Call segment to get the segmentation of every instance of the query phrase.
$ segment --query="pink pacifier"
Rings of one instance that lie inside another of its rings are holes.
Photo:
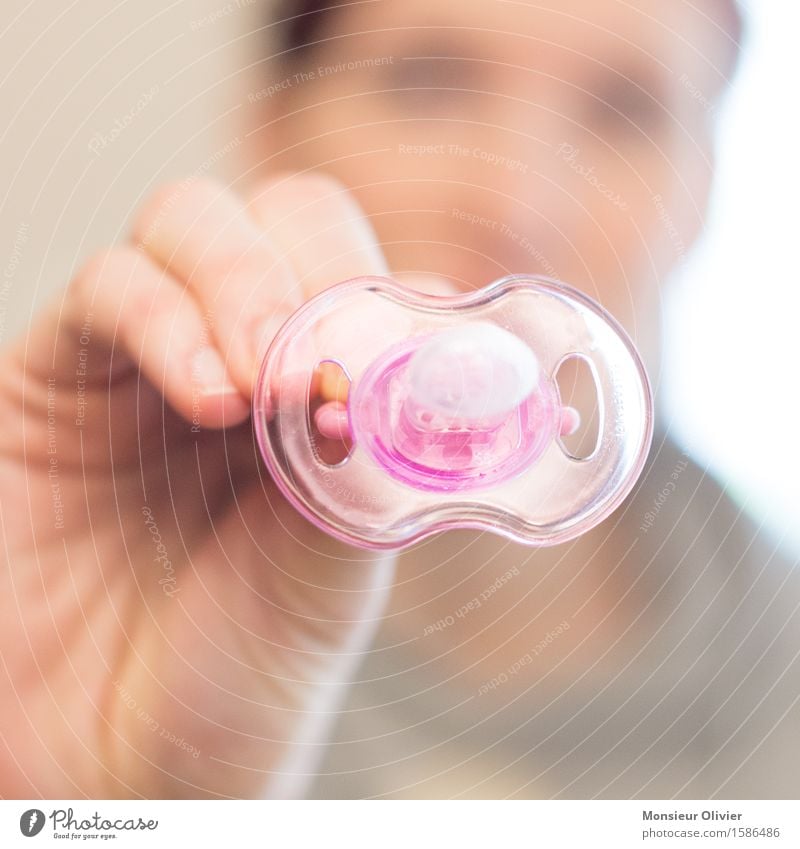
[[[253,417],[260,448],[271,475],[287,499],[308,518],[336,538],[367,548],[401,548],[427,536],[450,528],[477,528],[531,545],[553,545],[581,535],[610,514],[628,494],[643,468],[653,433],[652,396],[643,364],[627,334],[599,305],[574,288],[539,277],[511,276],[473,293],[449,297],[423,295],[383,278],[359,278],[328,289],[305,304],[281,328],[267,351],[255,392]],[[568,357],[581,357],[591,370],[598,396],[599,429],[596,445],[588,457],[574,457],[561,438],[576,425],[576,412],[562,404],[555,375]],[[313,410],[321,370],[326,363],[335,364],[346,385],[341,401]],[[342,432],[350,452],[331,463],[320,450],[320,433]]]

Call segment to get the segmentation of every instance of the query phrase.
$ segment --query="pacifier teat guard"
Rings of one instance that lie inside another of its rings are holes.
[[[488,530],[528,545],[553,545],[579,536],[607,517],[629,493],[642,470],[653,434],[652,394],[643,364],[626,332],[596,302],[572,287],[541,277],[518,275],[505,278],[479,291],[451,297],[423,295],[384,278],[360,278],[333,286],[305,304],[282,326],[265,355],[253,401],[253,417],[258,443],[270,473],[288,500],[309,519],[335,537],[365,548],[398,549],[451,527]],[[573,457],[561,441],[575,412],[563,405],[555,377],[562,362],[578,356],[589,366],[597,393],[599,429],[596,445],[587,457]],[[311,405],[324,364],[335,364],[347,388],[337,407],[350,451],[335,462],[326,462],[318,448],[320,436]]]

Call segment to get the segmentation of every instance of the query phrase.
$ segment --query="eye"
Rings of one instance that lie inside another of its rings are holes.
[[[486,83],[475,71],[474,66],[469,60],[450,56],[430,56],[407,56],[394,63],[384,76],[386,93],[400,103],[412,107],[444,109],[450,111],[463,108],[467,103],[476,103]]]
[[[668,116],[658,87],[651,84],[644,84],[632,76],[615,75],[614,79],[607,79],[592,91],[586,105],[585,123],[588,129],[593,130],[601,134],[613,131],[624,134],[633,134],[637,131],[649,135],[663,125]]]
[[[436,89],[456,87],[459,83],[464,74],[459,72],[459,66],[463,67],[467,63],[451,57],[441,56],[411,56],[402,58],[396,65],[394,77],[397,83],[409,87],[429,88]]]

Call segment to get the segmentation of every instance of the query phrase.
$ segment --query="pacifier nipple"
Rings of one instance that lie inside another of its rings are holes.
[[[409,399],[419,411],[454,422],[478,424],[501,418],[513,412],[533,391],[539,380],[539,364],[532,350],[517,337],[496,325],[486,322],[473,323],[441,332],[425,343],[414,353],[409,362]]]
[[[467,490],[490,485],[518,474],[540,455],[554,433],[557,401],[550,381],[543,376],[537,357],[524,341],[498,325],[485,321],[472,321],[429,335],[414,337],[379,360],[361,379],[349,409],[357,443],[392,476],[418,488],[441,491]]]

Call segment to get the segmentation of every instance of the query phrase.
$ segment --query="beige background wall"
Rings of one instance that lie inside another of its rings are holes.
[[[68,280],[72,272],[89,253],[119,238],[140,198],[159,182],[202,171],[234,178],[241,172],[247,93],[261,86],[268,35],[264,28],[266,0],[195,0],[169,3],[162,0],[83,0],[56,4],[53,0],[4,0],[0,31],[0,303],[0,342],[28,325],[31,306]]]

